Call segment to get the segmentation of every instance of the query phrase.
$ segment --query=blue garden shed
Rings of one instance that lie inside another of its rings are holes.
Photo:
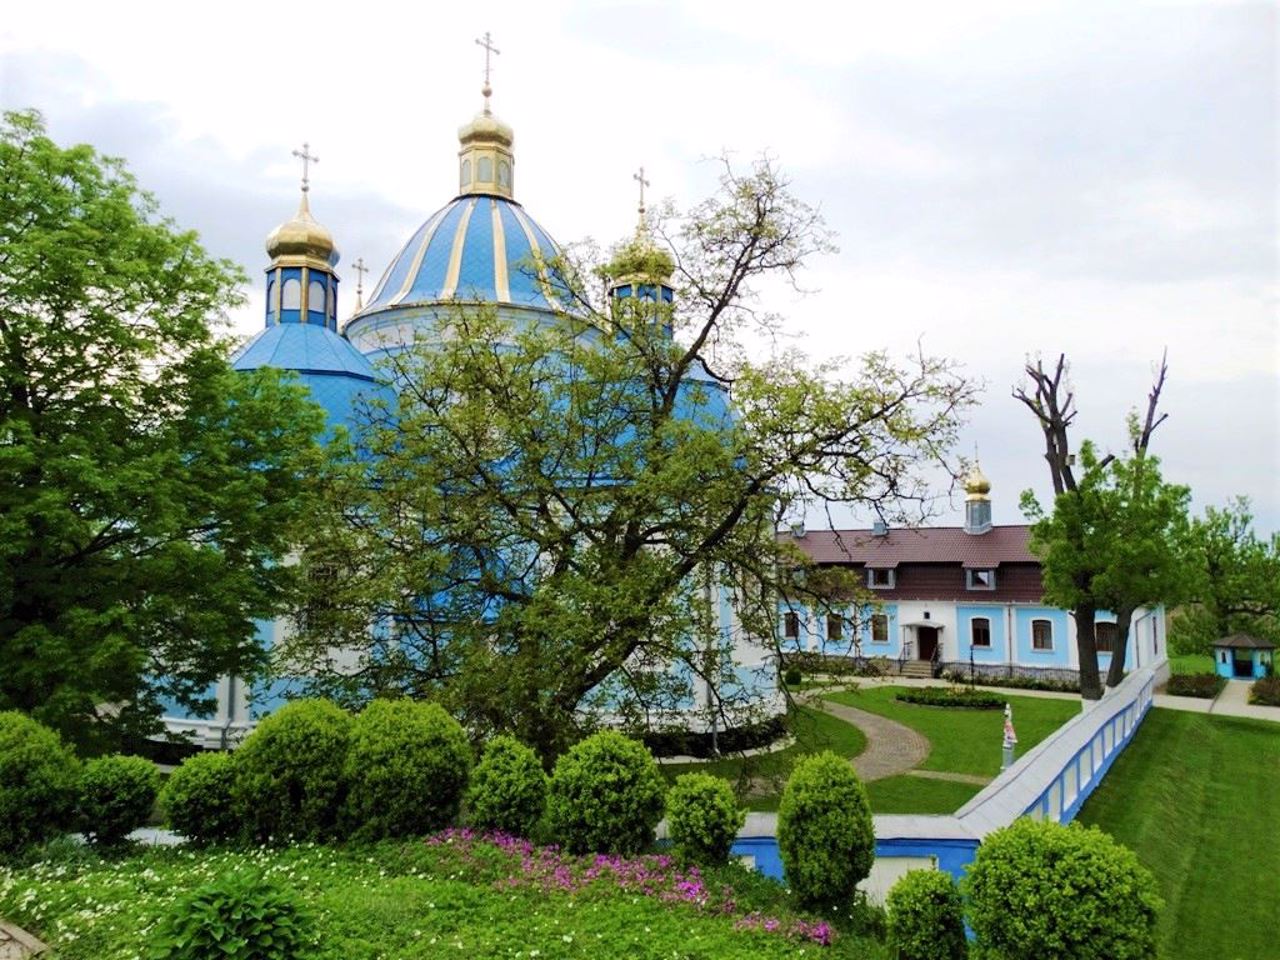
[[[1244,634],[1234,634],[1212,643],[1216,673],[1220,676],[1230,679],[1258,679],[1268,676],[1272,669],[1275,645],[1259,638]]]

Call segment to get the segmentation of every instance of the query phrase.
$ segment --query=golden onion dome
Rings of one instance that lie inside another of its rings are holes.
[[[326,270],[336,265],[340,257],[331,232],[311,216],[306,192],[304,191],[297,214],[293,218],[281,224],[270,233],[266,241],[266,250],[274,263],[281,262],[288,264],[315,266]]]
[[[971,500],[987,499],[991,489],[991,484],[989,480],[981,470],[979,464],[975,460],[964,480],[964,486],[966,493],[966,499]]]
[[[514,139],[513,129],[495,117],[487,109],[477,114],[472,121],[459,128],[458,134],[460,142],[464,147],[473,144],[497,144],[511,149]]]

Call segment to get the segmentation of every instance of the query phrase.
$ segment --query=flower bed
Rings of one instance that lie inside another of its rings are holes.
[[[1200,673],[1196,674],[1174,674],[1170,676],[1166,689],[1167,694],[1172,695],[1211,699],[1215,698],[1222,689],[1226,681],[1220,676],[1210,673]]]
[[[1272,706],[1280,706],[1280,677],[1273,676],[1257,680],[1251,686],[1249,702],[1253,704]]]
[[[919,705],[939,707],[986,710],[1003,709],[1006,703],[1006,699],[996,694],[974,690],[936,687],[925,687],[901,690],[894,698],[901,702]]]

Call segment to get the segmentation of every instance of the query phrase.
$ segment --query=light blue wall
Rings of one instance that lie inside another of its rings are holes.
[[[935,839],[876,839],[875,858],[936,857],[939,869],[948,872],[957,882],[963,878],[966,865],[973,861],[979,844],[977,840],[970,841]],[[784,879],[784,870],[775,837],[748,837],[738,839],[730,850],[734,856],[752,855],[756,871],[780,881]]]
[[[896,658],[900,655],[902,641],[897,604],[885,603],[878,609],[868,606],[863,608],[860,612],[862,652],[864,656]],[[888,643],[872,643],[871,618],[875,613],[881,613],[888,617]]]
[[[1045,607],[1020,607],[1015,610],[1015,653],[1018,664],[1029,666],[1067,667],[1069,663],[1069,619],[1066,611]],[[1053,649],[1049,651],[1032,650],[1032,620],[1045,619],[1052,623],[1053,639]]]
[[[1003,605],[958,605],[956,609],[957,635],[957,659],[963,662],[968,662],[970,655],[972,633],[971,622],[974,618],[985,617],[990,621],[991,644],[989,648],[977,647],[972,649],[974,663],[982,664],[1004,664],[1007,660],[1007,608]]]
[[[1215,662],[1215,669],[1218,675],[1231,680],[1236,677],[1234,669],[1234,651],[1227,649],[1215,649],[1213,651]],[[1255,680],[1265,678],[1267,665],[1263,651],[1254,650],[1248,652],[1251,654],[1252,676]]]

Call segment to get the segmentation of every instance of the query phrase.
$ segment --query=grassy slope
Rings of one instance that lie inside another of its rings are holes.
[[[875,813],[948,814],[953,813],[983,788],[977,785],[900,775],[870,782],[866,784],[872,808]]]
[[[849,758],[858,756],[866,747],[866,739],[860,730],[827,714],[801,707],[792,716],[790,726],[797,743],[784,750],[745,759],[733,758],[702,764],[666,764],[662,766],[663,773],[670,780],[685,772],[704,772],[725,778],[739,785],[744,792],[749,779],[754,783],[754,792],[744,795],[744,800],[752,810],[776,810],[782,787],[796,761],[802,756],[827,750]]]
[[[1155,874],[1167,903],[1160,922],[1161,960],[1256,960],[1280,956],[1274,918],[1280,903],[1280,883],[1276,872],[1280,859],[1280,832],[1276,828],[1276,812],[1280,797],[1280,725],[1156,709],[1081,812],[1080,821],[1100,826],[1131,848]]]
[[[897,702],[894,697],[901,687],[873,687],[829,695],[829,699],[888,717],[914,729],[930,740],[932,748],[921,769],[995,776],[1000,770],[1003,715],[1000,710],[973,710],[930,707]],[[1023,754],[1080,711],[1079,701],[1074,700],[1007,696],[1007,701],[1012,704],[1014,721],[1019,740],[1018,751]]]

